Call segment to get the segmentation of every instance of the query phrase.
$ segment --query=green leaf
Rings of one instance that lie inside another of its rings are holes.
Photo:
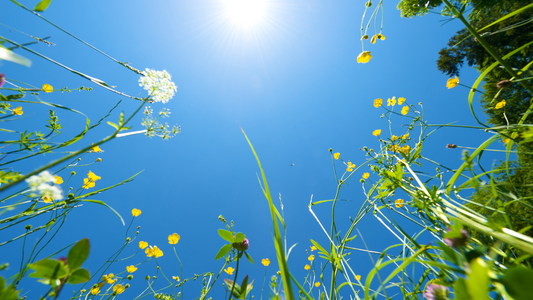
[[[41,2],[37,4],[37,5],[34,9],[34,11],[42,12],[50,5],[51,1],[52,0],[42,0]]]
[[[245,235],[244,234],[239,232],[240,233],[236,233],[235,236],[234,244],[235,243],[239,243],[243,241],[244,241],[245,237]]]
[[[5,282],[3,278],[1,276],[0,279],[0,299],[5,300],[15,300],[20,299],[18,295],[20,291],[16,291],[16,288],[12,286],[5,287]]]
[[[463,278],[458,278],[454,284],[455,300],[470,300],[470,296],[468,294],[465,281]]]
[[[327,256],[326,260],[330,260],[330,256],[329,252],[328,252],[321,246],[315,241],[311,239],[312,240],[310,240],[313,245],[324,255]]]
[[[110,121],[107,121],[107,124],[113,127],[118,130],[118,129],[121,127],[116,124]]]
[[[226,284],[226,285],[230,291],[232,290],[232,286],[234,285],[233,290],[233,296],[238,299],[240,299],[241,293],[241,289],[240,285],[229,279],[225,278],[224,280]]]
[[[70,250],[67,257],[67,263],[71,273],[72,272],[80,268],[83,263],[87,258],[89,254],[90,248],[90,244],[88,239],[84,238],[75,244]]]
[[[232,246],[232,244],[227,244],[220,248],[220,249],[217,254],[215,258],[215,260],[217,260],[223,257],[231,250]]]
[[[63,262],[58,260],[52,259],[44,259],[34,263],[28,266],[36,272],[30,274],[29,277],[36,278],[43,278],[53,280],[57,279],[62,278],[68,275],[68,273],[65,267]]]
[[[244,252],[248,260],[253,264],[254,264],[254,262],[250,255],[246,252]]]
[[[471,300],[488,300],[488,287],[490,282],[488,275],[488,267],[486,263],[480,258],[476,258],[470,262],[470,268],[471,270],[468,276],[466,284],[467,290]]]
[[[241,291],[241,295],[240,299],[245,299],[246,297],[248,282],[248,275],[246,275],[241,284],[241,287],[245,287],[245,290],[243,291]]]
[[[501,280],[508,294],[516,300],[529,300],[533,294],[533,272],[532,270],[520,267],[518,267],[511,269],[507,270]]]
[[[75,284],[87,282],[91,279],[89,271],[83,268],[82,269],[78,269],[72,273],[69,277],[68,283],[73,284]]]
[[[223,229],[219,229],[218,232],[218,233],[220,236],[220,237],[229,242],[232,243],[234,242],[234,238],[232,233],[229,231]]]

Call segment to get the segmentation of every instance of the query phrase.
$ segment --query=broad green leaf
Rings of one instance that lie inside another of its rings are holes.
[[[240,285],[229,279],[225,278],[224,280],[228,289],[231,291],[233,287],[233,296],[238,299],[240,299],[241,293],[241,289]],[[234,288],[233,286],[234,285]]]
[[[458,278],[454,284],[455,300],[470,300],[470,298],[467,291],[465,280],[462,278]]]
[[[244,291],[241,291],[241,298],[239,299],[245,299],[246,297],[248,282],[248,275],[246,275],[241,284],[241,287],[245,288],[244,289]]]
[[[231,250],[232,246],[232,244],[227,244],[220,248],[220,249],[217,254],[215,258],[215,260],[217,260],[223,257]]]
[[[72,273],[69,277],[68,283],[73,284],[75,284],[87,282],[91,279],[89,271],[83,268],[82,269],[78,269]]]
[[[65,267],[63,262],[58,260],[52,259],[44,259],[34,263],[29,266],[32,269],[36,271],[28,276],[35,278],[43,278],[53,280],[57,279],[62,278],[68,275],[68,273]]]
[[[37,5],[34,9],[34,11],[42,12],[50,5],[51,1],[52,0],[42,0],[41,2],[37,4]]]
[[[244,234],[239,232],[240,233],[236,233],[235,235],[235,239],[234,241],[235,243],[239,243],[243,241],[244,241],[245,237],[245,235]]]
[[[67,257],[67,263],[71,273],[72,272],[80,268],[83,263],[87,258],[89,254],[90,250],[90,244],[88,239],[84,238],[75,244],[70,250]]]
[[[530,300],[533,293],[533,270],[520,267],[516,267],[505,272],[505,273],[501,280],[508,294],[515,300]]]
[[[471,270],[468,276],[466,283],[467,290],[471,300],[488,300],[488,290],[490,281],[488,275],[488,267],[486,263],[480,258],[476,258],[470,262],[470,268]]]
[[[250,255],[246,252],[244,252],[248,260],[253,264],[254,264],[254,262]]]
[[[220,237],[229,242],[232,243],[234,242],[234,238],[232,233],[229,231],[223,229],[219,229],[218,232],[218,233],[220,236]]]
[[[30,60],[24,57],[17,54],[10,50],[0,47],[0,59],[6,60],[9,61],[28,67],[30,67],[32,63]]]

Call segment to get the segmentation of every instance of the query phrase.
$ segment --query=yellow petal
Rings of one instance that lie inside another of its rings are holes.
[[[48,84],[44,84],[42,88],[43,91],[47,93],[49,93],[53,92],[53,88],[52,86]]]
[[[369,51],[365,51],[358,55],[357,62],[360,63],[367,63],[372,57]]]
[[[132,208],[132,213],[133,217],[135,217],[139,216],[142,212],[141,210],[134,208],[133,210]]]
[[[169,244],[173,244],[173,245],[178,243],[180,239],[180,237],[177,233],[173,233],[173,234],[168,236],[168,240]]]

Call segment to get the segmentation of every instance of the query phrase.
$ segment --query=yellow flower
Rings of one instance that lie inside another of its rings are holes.
[[[340,155],[340,153],[338,152],[334,154],[334,158],[335,160],[339,159]]]
[[[146,248],[145,253],[147,256],[148,257],[152,257],[158,258],[162,256],[163,256],[163,252],[156,246],[151,246],[148,248]]]
[[[495,109],[500,109],[506,106],[506,100],[501,100],[503,101],[498,102],[495,107]]]
[[[316,286],[314,287],[318,287],[316,288],[320,287],[320,282],[316,282],[314,285]]]
[[[137,269],[138,268],[133,265],[128,266],[126,268],[128,273],[132,273],[136,271]]]
[[[315,258],[315,256],[314,255],[310,255],[308,258],[309,261],[313,261]]]
[[[452,78],[448,79],[447,84],[448,85],[446,85],[448,89],[449,89],[453,88],[457,86],[459,82],[459,79],[456,75],[455,78]]]
[[[84,178],[84,186],[83,184],[82,188],[87,189],[91,188],[95,186],[95,182],[91,180],[88,178]]]
[[[113,287],[113,292],[117,294],[120,294],[124,292],[125,291],[125,287],[123,285],[119,284],[118,284]]]
[[[176,282],[180,282],[180,280],[179,276],[172,276],[173,280],[178,281]]]
[[[306,264],[304,267],[305,270],[310,270],[311,266],[310,268],[310,265]]]
[[[318,249],[314,246],[312,246],[310,247],[311,251],[314,251]]]
[[[352,172],[355,167],[356,167],[356,165],[351,163],[349,160],[348,162],[346,171],[348,172]]]
[[[390,145],[389,148],[391,151],[395,153],[401,151],[401,147],[397,146],[399,145],[394,144],[392,145]]]
[[[402,139],[406,139],[409,138],[409,133],[405,133],[407,134],[401,136]]]
[[[48,84],[44,84],[42,88],[43,91],[47,93],[49,93],[53,92],[53,88],[52,86]]]
[[[262,259],[261,263],[266,267],[270,264],[270,260],[267,258],[263,259]]]
[[[139,248],[142,249],[146,249],[144,248],[148,247],[148,243],[143,241],[140,241],[139,244]]]
[[[381,40],[385,40],[386,38],[383,34],[379,33],[378,35],[377,33],[377,38]]]
[[[401,151],[407,154],[410,150],[411,149],[409,145],[405,145],[401,147]]]
[[[53,183],[58,184],[62,184],[64,182],[62,178],[63,177],[57,176],[59,175],[54,175],[55,182]]]
[[[137,216],[141,215],[142,211],[138,209],[134,208],[133,210],[132,208],[132,213],[133,217],[137,217]]]
[[[91,150],[93,152],[104,152],[100,149],[99,145],[92,147]]]
[[[387,101],[387,106],[394,106],[396,103],[396,98],[394,97],[391,99],[390,97]]]
[[[365,51],[358,55],[357,62],[360,63],[367,63],[372,57],[369,51]]]
[[[169,244],[172,244],[173,245],[178,243],[180,239],[180,237],[177,233],[173,233],[173,234],[168,236],[168,240]]]
[[[234,271],[235,270],[231,267],[226,268],[228,269],[224,269],[224,270],[228,275],[232,275]]]
[[[94,182],[101,179],[101,177],[96,175],[91,171],[89,171],[88,175],[87,175],[89,179],[90,179]]]
[[[505,138],[501,140],[504,142],[502,143],[506,144],[511,140],[509,138]]]
[[[378,130],[374,130],[372,134],[375,136],[379,136],[381,133],[381,129],[376,129]]]
[[[398,105],[402,105],[406,100],[404,97],[400,97],[399,99],[398,97]]]
[[[91,291],[90,289],[91,294],[96,295],[100,293],[100,288],[97,286],[95,286],[91,288]]]
[[[363,174],[362,177],[362,178],[367,179],[368,179],[370,174],[367,172]]]
[[[361,275],[357,275],[355,276],[358,281],[360,281],[361,277]]]
[[[402,114],[405,115],[409,112],[409,106],[404,106],[401,111]]]
[[[395,203],[395,207],[400,208],[404,206],[404,200],[402,199],[398,199],[393,203]]]
[[[399,138],[397,136],[393,135],[392,134],[391,141],[395,141]]]
[[[12,114],[17,115],[22,115],[23,113],[22,107],[20,106],[18,106],[18,107],[12,110]]]
[[[44,196],[40,199],[42,199],[44,203],[48,203],[52,202],[52,199],[51,198],[47,196]]]
[[[374,101],[374,107],[379,108],[381,105],[382,107],[383,100],[380,98],[376,99]]]
[[[367,36],[366,34],[362,36],[361,39],[362,40],[368,40],[368,34]]]
[[[374,44],[376,42],[377,36],[378,35],[374,35],[371,39],[371,43]]]
[[[115,274],[111,273],[108,275],[103,275],[102,280],[108,283],[109,284],[114,284],[114,283],[116,280],[111,279],[115,276],[113,275]]]

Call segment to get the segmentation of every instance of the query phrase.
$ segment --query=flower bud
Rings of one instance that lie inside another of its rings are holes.
[[[133,279],[133,274],[132,276],[131,274],[127,276],[128,281],[129,280]]]
[[[130,284],[126,284],[125,287],[125,288],[129,288],[130,286]],[[130,276],[131,276],[131,275],[130,274]]]
[[[234,248],[239,251],[243,251],[247,250],[249,246],[249,242],[247,238],[246,238],[241,242],[237,243],[233,243],[233,248]]]
[[[25,226],[25,229],[29,231],[30,230],[32,229],[32,225],[29,224]]]
[[[101,158],[96,158],[98,159],[95,161],[100,162],[103,160]]]
[[[71,171],[71,175],[73,176],[77,174],[76,173],[75,171]]]

